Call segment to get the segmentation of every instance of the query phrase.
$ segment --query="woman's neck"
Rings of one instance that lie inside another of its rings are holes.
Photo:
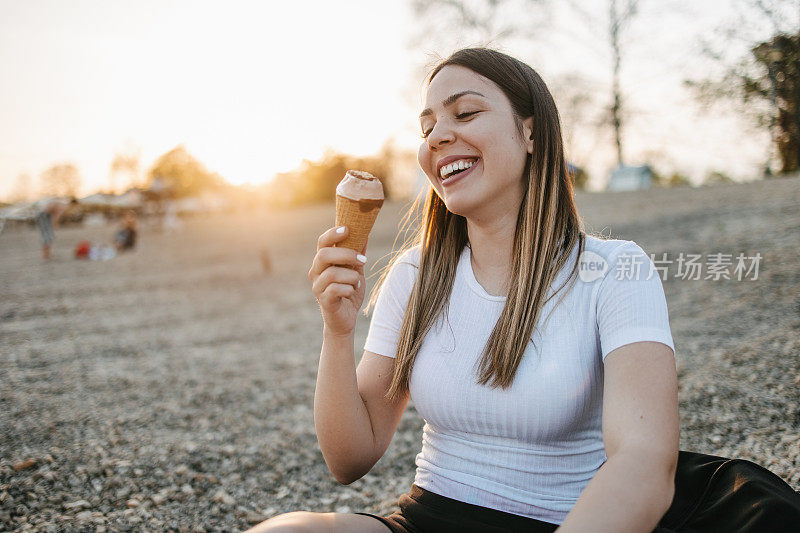
[[[492,295],[503,296],[507,295],[511,269],[514,237],[516,229],[516,213],[508,211],[502,216],[483,223],[473,220],[467,219],[467,229],[471,252],[472,269],[477,281]]]

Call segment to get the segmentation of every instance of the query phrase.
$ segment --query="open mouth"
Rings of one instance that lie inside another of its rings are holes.
[[[467,159],[461,159],[445,165],[439,170],[440,179],[445,180],[460,173],[464,172],[470,169],[473,165],[477,163],[478,158],[471,158]]]

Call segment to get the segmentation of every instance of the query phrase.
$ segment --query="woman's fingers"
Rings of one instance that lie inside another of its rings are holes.
[[[334,246],[337,243],[343,241],[347,236],[350,230],[345,225],[340,227],[333,227],[324,232],[318,239],[317,249]],[[339,230],[344,227],[344,231],[340,233]]]
[[[320,275],[328,268],[332,266],[347,266],[359,273],[363,275],[363,268],[365,263],[358,259],[359,254],[352,250],[345,248],[321,248],[315,256],[308,274],[309,280],[312,281]],[[362,259],[366,259],[362,254]]]
[[[330,283],[322,293],[319,298],[320,303],[324,305],[329,305],[335,303],[338,299],[351,297],[356,291],[352,284]]]
[[[354,289],[360,288],[360,281],[361,275],[353,269],[335,266],[327,267],[313,282],[312,291],[316,294],[323,294],[329,285],[347,285]]]
[[[309,280],[313,282],[326,268],[334,265],[349,266],[356,270],[358,273],[363,275],[363,267],[366,260],[365,256],[347,248],[334,247],[330,246],[319,247],[308,273]],[[320,236],[318,244],[334,244],[340,241],[346,236],[347,232],[340,234],[335,234],[335,227]],[[363,261],[358,258],[360,256]]]

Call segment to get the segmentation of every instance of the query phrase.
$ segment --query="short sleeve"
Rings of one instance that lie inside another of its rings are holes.
[[[417,246],[404,253],[391,268],[380,290],[373,312],[368,333],[365,343],[364,350],[389,357],[395,357],[403,318],[418,271],[419,259],[419,247]]]
[[[602,279],[598,290],[596,313],[601,352],[603,361],[610,352],[624,345],[642,341],[653,341],[665,344],[675,351],[674,344],[669,323],[668,309],[659,271],[654,266],[647,254],[634,241],[624,241],[621,245],[614,249],[607,260],[609,268]]]

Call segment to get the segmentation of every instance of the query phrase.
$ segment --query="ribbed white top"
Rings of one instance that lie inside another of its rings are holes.
[[[489,294],[476,279],[471,266],[469,245],[462,251],[446,316],[442,315],[425,338],[410,376],[410,397],[425,422],[421,450],[416,459],[415,483],[426,490],[458,500],[560,525],[586,485],[606,459],[602,437],[603,360],[609,352],[625,344],[640,341],[659,341],[674,349],[665,296],[657,270],[651,270],[652,261],[634,241],[605,240],[589,235],[581,262],[581,275],[557,307],[553,307],[567,288],[545,304],[531,342],[518,369],[513,385],[506,390],[477,385],[476,369],[482,351],[505,303],[505,298]],[[418,269],[420,248],[411,248],[391,270],[377,300],[364,349],[388,357],[395,357],[400,325]],[[577,246],[548,293],[560,287],[574,263]]]

